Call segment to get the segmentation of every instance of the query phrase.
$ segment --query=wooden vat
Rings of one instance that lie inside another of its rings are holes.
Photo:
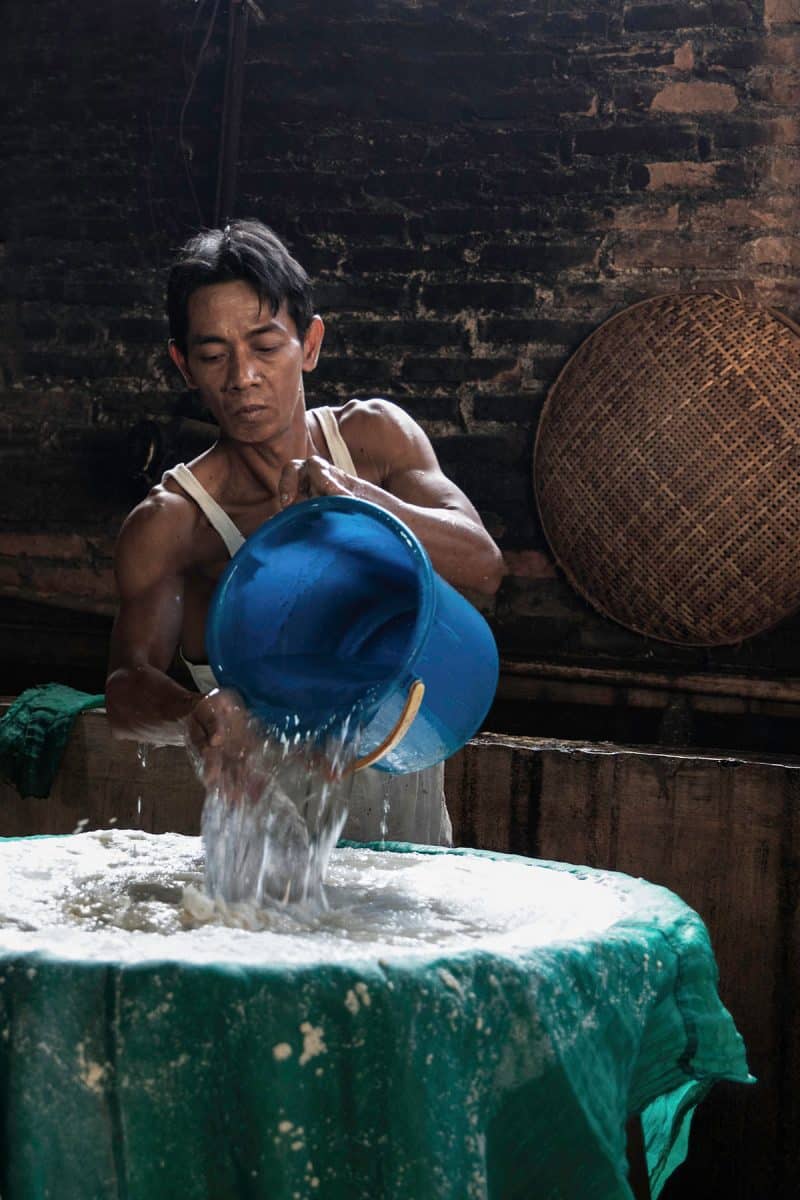
[[[695,1118],[689,1156],[662,1194],[664,1200],[724,1196],[728,1200],[783,1200],[796,1195],[800,1155],[796,1134],[800,1105],[796,1081],[800,1067],[800,1029],[794,1015],[800,982],[800,762],[706,753],[680,754],[652,748],[631,748],[485,735],[470,743],[448,766],[448,801],[459,842],[627,872],[671,888],[700,913],[710,930],[720,972],[720,992],[745,1039],[751,1071],[759,1080],[751,1089],[718,1084]]]
[[[800,1116],[800,1102],[794,1082],[800,1068],[800,1033],[793,1018],[794,998],[800,991],[800,759],[768,759],[754,755],[728,756],[482,734],[447,763],[447,792],[456,843],[623,871],[671,888],[700,913],[709,927],[720,970],[720,992],[746,1040],[751,1070],[759,1079],[754,1088],[718,1085],[695,1118],[688,1160],[663,1191],[664,1200],[724,1196],[729,1200],[782,1200],[795,1194],[800,1158],[794,1131]],[[114,742],[101,709],[78,717],[50,798],[21,800],[12,786],[0,782],[0,836],[72,832],[83,819],[89,829],[108,825],[198,833],[202,795],[182,748],[149,749],[144,766],[134,744]]]

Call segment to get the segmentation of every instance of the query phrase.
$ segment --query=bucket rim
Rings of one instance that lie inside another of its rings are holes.
[[[225,567],[213,591],[206,621],[206,644],[209,661],[216,674],[219,661],[218,613],[229,585],[238,568],[247,556],[253,540],[260,537],[265,539],[313,512],[336,511],[358,513],[380,522],[405,545],[415,566],[419,592],[418,609],[405,660],[395,671],[379,683],[364,691],[370,695],[366,713],[362,720],[365,728],[378,713],[382,705],[400,686],[407,687],[414,679],[414,666],[424,649],[434,622],[436,603],[436,584],[434,570],[428,554],[417,535],[399,517],[371,501],[356,497],[335,494],[313,497],[296,503],[262,523],[244,542]],[[219,686],[236,686],[220,677]],[[251,706],[258,712],[257,702]]]

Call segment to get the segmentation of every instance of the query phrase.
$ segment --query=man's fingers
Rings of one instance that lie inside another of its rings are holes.
[[[297,502],[311,497],[329,495],[352,495],[353,480],[344,472],[319,456],[313,456],[305,460],[293,460],[284,468],[279,481],[279,497],[282,508],[286,508]]]
[[[305,460],[293,460],[283,470],[279,484],[279,497],[282,508],[286,508],[300,500],[312,497],[337,494],[344,495],[352,494],[350,477],[327,461],[319,456],[313,456]]]
[[[282,507],[287,508],[298,500],[306,498],[309,494],[309,486],[307,460],[292,460],[283,469],[279,483],[279,499]]]
[[[320,457],[314,457],[306,460],[306,469],[309,487],[309,495],[316,496],[334,493],[338,490],[332,474],[336,469]]]
[[[234,730],[247,721],[247,716],[239,698],[235,692],[215,689],[200,698],[186,719],[187,736],[199,752],[203,753],[206,747],[219,747],[223,745]]]

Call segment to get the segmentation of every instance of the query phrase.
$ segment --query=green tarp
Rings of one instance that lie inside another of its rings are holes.
[[[0,721],[0,775],[14,784],[21,796],[48,797],[76,716],[84,710],[100,706],[106,701],[102,694],[92,695],[61,684],[52,683],[28,689],[18,696]]]
[[[310,962],[302,965],[198,966],[168,959],[136,965],[0,951],[0,1197],[9,1200],[388,1200],[628,1200],[624,1128],[629,1115],[642,1113],[654,1194],[685,1151],[686,1115],[717,1078],[748,1081],[743,1044],[717,994],[715,961],[700,917],[667,890],[617,874],[615,885],[627,889],[629,915],[601,935],[506,955],[480,950],[444,955],[431,946],[424,957]],[[603,873],[554,864],[538,864],[588,877]],[[393,854],[419,848],[394,845]]]

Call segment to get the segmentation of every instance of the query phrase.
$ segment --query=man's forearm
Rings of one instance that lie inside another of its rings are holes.
[[[373,484],[359,480],[359,495],[378,504],[406,523],[425,546],[435,570],[453,586],[491,595],[497,591],[505,571],[502,555],[485,529],[457,510],[425,507],[408,502]]]
[[[149,664],[118,668],[109,675],[106,684],[106,707],[113,734],[117,738],[164,744],[184,744],[184,721],[201,697],[197,694],[184,688],[161,671]]]

